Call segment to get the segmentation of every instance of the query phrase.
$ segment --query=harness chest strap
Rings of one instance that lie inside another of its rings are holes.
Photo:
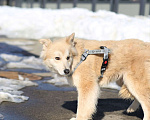
[[[69,75],[70,77],[73,73],[82,62],[85,61],[88,56],[88,55],[99,54],[104,54],[103,62],[101,68],[101,76],[99,77],[103,77],[103,74],[106,69],[106,68],[108,64],[108,54],[110,53],[110,49],[106,48],[108,47],[102,46],[101,46],[99,50],[89,50],[85,49],[85,52],[82,54],[81,59],[80,61],[74,69],[73,72]]]

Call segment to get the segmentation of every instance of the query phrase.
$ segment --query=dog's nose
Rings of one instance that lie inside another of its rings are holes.
[[[64,72],[65,74],[69,74],[70,70],[69,72],[69,69],[65,69]]]

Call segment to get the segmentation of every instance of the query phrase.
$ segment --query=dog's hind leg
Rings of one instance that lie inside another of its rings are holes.
[[[130,76],[126,76],[124,82],[125,80],[125,83],[128,89],[134,97],[138,100],[142,107],[144,113],[144,117],[143,120],[150,120],[150,87],[149,89],[148,83],[146,86],[145,82],[139,82],[141,81],[140,79],[138,83],[137,81],[138,81],[137,77],[136,79],[132,77],[134,76],[131,75]],[[143,79],[142,81],[144,81]],[[140,87],[141,86],[143,87]]]
[[[131,113],[136,111],[138,108],[140,104],[139,103],[135,98],[129,91],[126,85],[123,84],[120,91],[119,92],[119,96],[123,98],[124,99],[130,99],[134,100],[130,106],[128,107],[127,112],[127,113]]]
[[[144,117],[143,120],[150,120],[150,97],[147,96],[147,94],[145,98],[143,97],[144,95],[143,96],[139,96],[138,99],[138,100],[140,103],[142,107],[144,113]]]
[[[96,107],[99,95],[100,95],[100,89],[98,83],[96,79],[96,77],[94,77],[91,75],[87,77],[87,76],[82,75],[80,79],[79,78],[79,83],[77,87],[78,93],[78,103],[77,116],[75,120],[88,120],[92,118],[92,114],[96,111]]]
[[[127,113],[131,113],[136,111],[139,107],[140,103],[135,99],[129,107],[128,106]]]

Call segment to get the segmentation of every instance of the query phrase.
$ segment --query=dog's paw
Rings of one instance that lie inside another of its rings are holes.
[[[132,113],[136,111],[134,109],[129,107],[127,110],[127,113]]]
[[[76,118],[72,118],[69,120],[76,120]]]
[[[136,100],[133,101],[133,102],[128,108],[126,112],[128,113],[132,113],[136,111],[139,107],[140,103]]]

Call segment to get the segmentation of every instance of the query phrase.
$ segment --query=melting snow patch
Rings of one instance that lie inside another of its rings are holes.
[[[29,97],[21,95],[23,92],[21,91],[17,91],[20,89],[25,87],[26,86],[30,86],[37,85],[37,84],[27,80],[22,81],[24,80],[16,80],[10,79],[0,78],[0,103],[4,101],[16,102],[17,103],[24,102],[24,101],[29,99]]]
[[[41,59],[39,58],[37,58],[33,56],[28,57],[22,56],[13,55],[7,54],[1,54],[0,57],[0,63],[2,59],[2,65],[6,65],[3,67],[8,68],[19,68],[34,69],[41,70],[45,70],[46,68],[43,64]],[[6,63],[7,61],[7,65]]]
[[[49,83],[54,84],[58,86],[67,85],[68,85],[68,82],[66,77],[61,77],[56,74],[54,74],[53,77],[54,78],[45,82]]]
[[[5,62],[0,56],[0,67],[4,66],[6,64],[6,60]]]
[[[7,62],[18,62],[22,60],[22,57],[20,56],[8,54],[0,54],[0,58]]]

